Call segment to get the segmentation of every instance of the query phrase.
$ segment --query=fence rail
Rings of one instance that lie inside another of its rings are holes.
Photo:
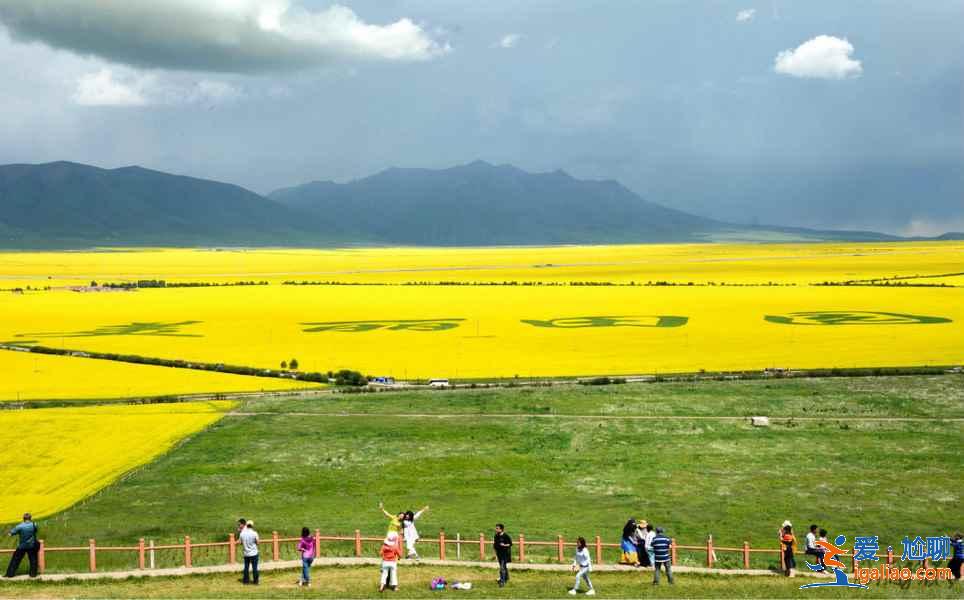
[[[85,546],[49,547],[41,539],[38,560],[39,573],[45,573],[52,554],[77,554],[81,561],[86,554],[88,572],[98,572],[98,559],[113,554],[126,554],[138,570],[157,568],[158,555],[165,551],[171,551],[178,566],[192,567],[199,556],[207,564],[237,564],[239,541],[232,532],[225,541],[196,543],[187,535],[181,544],[155,544],[154,540],[139,539],[135,546],[99,546],[92,537]],[[681,552],[698,554],[705,567],[724,570],[731,567],[720,567],[718,554],[733,555],[736,561],[724,561],[743,569],[751,569],[751,555],[772,555],[779,560],[780,571],[784,569],[784,552],[778,547],[752,548],[746,540],[740,547],[715,546],[711,535],[704,544],[694,545],[678,544],[675,538],[671,538],[671,565],[679,565]],[[454,545],[457,559],[476,559],[484,561],[491,557],[489,550],[490,540],[481,532],[477,538],[466,538],[457,533],[454,539],[441,530],[436,538],[419,538],[421,547],[436,545],[438,560],[449,560],[448,549]],[[558,535],[555,540],[530,540],[521,532],[516,539],[516,554],[518,562],[539,562],[530,560],[534,552],[543,560],[562,562],[568,561],[566,549],[575,547],[575,542]],[[365,544],[381,544],[384,536],[364,536],[359,529],[351,535],[322,535],[319,529],[314,530],[315,546],[320,554],[323,542],[349,544],[350,551],[355,557],[378,556],[377,548],[366,554]],[[260,542],[263,557],[269,555],[272,561],[282,560],[283,553],[294,559],[297,555],[295,547],[300,537],[282,537],[274,530],[269,537],[262,538]],[[594,554],[595,563],[618,562],[622,544],[605,542],[597,535],[587,543]],[[896,562],[892,549],[888,548],[885,564],[891,565]],[[0,549],[0,555],[13,553],[14,549]],[[854,570],[858,565],[851,555],[851,566]],[[926,558],[922,564],[926,569],[930,563]],[[614,554],[607,555],[607,550],[616,550]],[[548,549],[550,554],[539,553]]]

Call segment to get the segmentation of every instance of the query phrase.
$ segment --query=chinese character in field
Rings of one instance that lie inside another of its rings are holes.
[[[866,560],[878,561],[879,559],[876,555],[879,550],[878,536],[864,536],[866,537],[856,536],[854,543],[854,553],[853,560],[858,561],[868,561]]]
[[[926,539],[927,547],[927,556],[935,562],[944,560],[950,555],[950,538],[946,536],[941,536],[937,537],[929,537]]]
[[[903,546],[903,551],[901,556],[901,560],[921,561],[925,559],[927,555],[927,545],[921,536],[917,536],[914,540],[910,540],[908,536],[905,536],[902,542]]]

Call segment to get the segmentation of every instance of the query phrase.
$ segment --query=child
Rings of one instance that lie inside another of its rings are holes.
[[[379,592],[383,592],[387,585],[393,591],[397,590],[398,583],[397,576],[397,568],[398,560],[401,555],[399,548],[398,532],[389,532],[384,541],[380,552],[382,560],[381,565],[381,574]]]
[[[424,508],[416,512],[406,511],[402,522],[407,552],[408,559],[419,559],[416,549],[416,543],[419,539],[419,535],[414,522],[425,512],[429,510],[429,506],[426,505]]]
[[[301,534],[301,538],[298,543],[297,548],[302,560],[302,573],[301,578],[298,583],[299,586],[310,586],[310,568],[316,555],[315,540],[307,527],[303,527]]]
[[[591,562],[590,553],[587,547],[585,538],[579,537],[577,541],[577,546],[572,567],[572,570],[577,573],[574,587],[569,591],[569,595],[577,595],[582,580],[585,581],[588,589],[585,595],[595,595],[595,591],[591,582],[589,575],[591,568]]]

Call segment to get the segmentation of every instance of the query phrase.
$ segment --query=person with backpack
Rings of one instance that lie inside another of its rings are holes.
[[[33,521],[30,513],[24,513],[22,522],[9,531],[9,536],[19,536],[18,543],[6,570],[5,577],[10,578],[15,576],[25,555],[29,558],[29,578],[37,577],[39,563],[38,558],[40,546],[37,525]]]
[[[246,585],[250,583],[257,585],[259,584],[259,538],[258,534],[254,528],[254,521],[248,520],[245,525],[244,529],[240,535],[244,565],[242,583]]]
[[[585,538],[579,537],[577,540],[577,546],[573,562],[572,569],[576,574],[575,585],[569,592],[570,595],[576,595],[581,585],[581,581],[585,581],[588,589],[585,595],[595,595],[595,591],[589,576],[591,569],[591,560],[590,553]]]
[[[509,580],[508,563],[511,562],[511,555],[512,539],[505,531],[505,527],[501,522],[495,525],[495,533],[493,541],[493,546],[499,565],[499,578],[498,583],[499,587],[504,587]]]
[[[796,551],[796,539],[792,531],[792,525],[787,524],[783,526],[780,538],[784,560],[785,576],[790,577],[795,576],[795,572],[796,564],[794,555]]]
[[[387,586],[393,591],[397,590],[398,584],[398,570],[397,572],[398,561],[401,555],[398,532],[390,531],[387,535],[380,550],[381,560],[381,568],[379,592],[383,592]]]
[[[671,566],[671,539],[665,535],[663,527],[655,527],[656,534],[653,538],[650,547],[654,554],[654,559],[653,563],[654,575],[653,585],[658,585],[660,576],[660,566],[665,570],[667,579],[670,585],[674,583]]]
[[[297,548],[302,561],[302,572],[301,577],[298,583],[299,586],[310,586],[310,569],[317,552],[315,540],[307,527],[302,527],[301,537],[298,543]]]
[[[410,510],[405,512],[402,521],[405,542],[407,550],[407,558],[418,560],[419,558],[416,549],[416,543],[419,539],[419,535],[415,525],[416,520],[424,513],[430,509],[427,505],[416,513]]]

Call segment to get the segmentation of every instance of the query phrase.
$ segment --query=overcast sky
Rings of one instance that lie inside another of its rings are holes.
[[[260,192],[317,179],[350,180],[392,166],[445,167],[481,159],[537,171],[562,168],[579,177],[614,178],[653,201],[734,221],[878,229],[916,234],[964,228],[964,129],[962,99],[964,76],[964,1],[877,2],[803,1],[698,2],[541,0],[345,0],[339,4],[309,0],[0,0],[0,163],[72,160],[111,168],[131,164],[236,183]]]

